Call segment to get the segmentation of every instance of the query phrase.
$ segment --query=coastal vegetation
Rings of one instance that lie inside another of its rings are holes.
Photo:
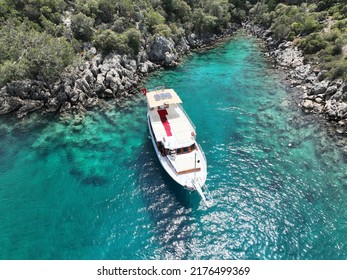
[[[347,5],[345,1],[334,0],[314,1],[278,1],[269,0],[257,2],[249,11],[250,16],[254,19],[254,22],[272,31],[275,38],[280,42],[284,40],[293,41],[303,52],[306,59],[324,71],[325,77],[333,80],[339,78],[347,80]]]
[[[159,34],[177,41],[188,34],[194,33],[200,36],[219,33],[234,23],[240,23],[252,18],[255,23],[271,29],[278,40],[291,40],[302,49],[308,59],[312,60],[326,70],[326,75],[332,79],[340,77],[346,79],[347,71],[347,5],[344,1],[334,0],[330,1],[270,0],[254,1],[224,0],[138,0],[134,1],[126,0],[37,0],[20,0],[16,1],[0,0],[0,86],[12,80],[31,79],[41,79],[49,81],[57,77],[66,66],[73,64],[88,46],[95,46],[98,52],[105,54],[112,52],[121,54],[136,55],[146,43],[152,41],[154,35]]]
[[[344,0],[209,0],[17,0],[0,0],[0,115],[16,111],[19,118],[30,112],[41,109],[46,112],[77,110],[96,106],[99,98],[111,98],[136,89],[136,86],[147,73],[162,66],[175,66],[182,55],[192,49],[211,44],[226,34],[230,34],[243,24],[250,23],[271,33],[272,48],[277,48],[288,41],[301,50],[305,58],[305,62],[310,64],[321,80],[347,80],[347,5]]]
[[[0,86],[12,80],[35,79],[50,81],[58,76],[65,67],[76,62],[86,49],[92,46],[96,47],[97,51],[106,55],[111,52],[133,56],[138,54],[142,45],[143,47],[152,40],[154,35],[159,34],[177,41],[187,34],[194,32],[201,36],[208,34],[220,32],[230,25],[232,19],[229,0],[198,1],[170,0],[138,0],[134,1],[126,0],[77,0],[73,1],[65,0],[20,0],[16,1],[6,0],[0,0]]]

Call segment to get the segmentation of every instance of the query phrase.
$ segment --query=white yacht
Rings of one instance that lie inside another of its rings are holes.
[[[162,89],[150,91],[145,93],[147,98],[148,108],[147,118],[149,130],[155,151],[161,164],[168,174],[179,184],[189,190],[197,190],[206,203],[206,197],[203,190],[207,189],[205,185],[207,174],[207,165],[205,156],[203,151],[196,141],[196,129],[192,122],[182,107],[182,101],[174,90],[161,88]]]

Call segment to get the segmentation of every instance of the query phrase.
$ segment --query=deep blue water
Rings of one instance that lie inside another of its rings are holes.
[[[56,117],[44,117],[36,116],[15,122],[8,117],[0,118],[0,259],[347,259],[347,156],[343,152],[340,141],[327,133],[327,129],[316,117],[304,115],[298,108],[294,91],[287,89],[281,74],[270,68],[255,40],[241,35],[232,40],[211,51],[192,55],[179,68],[158,73],[147,82],[147,88],[162,84],[176,89],[184,103],[184,107],[197,127],[197,138],[205,152],[208,163],[208,183],[213,199],[213,207],[206,208],[197,194],[183,190],[165,174],[156,157],[146,128],[146,105],[144,97],[140,95],[118,105],[111,101],[108,108],[89,112],[85,118],[63,121]]]

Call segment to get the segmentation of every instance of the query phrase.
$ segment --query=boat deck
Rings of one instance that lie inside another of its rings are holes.
[[[196,159],[195,154],[195,152],[192,153],[184,154],[177,156],[175,160],[170,162],[174,165],[174,166],[178,174],[185,174],[195,172],[197,172],[201,170],[200,163],[195,163]]]
[[[194,143],[195,137],[195,129],[183,110],[180,106],[176,104],[171,104],[168,108],[162,109],[154,109],[149,111],[149,114],[154,134],[157,141],[163,141],[166,148],[171,149],[175,149],[183,147],[187,147]]]

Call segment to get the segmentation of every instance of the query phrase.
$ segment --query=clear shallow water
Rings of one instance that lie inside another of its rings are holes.
[[[295,105],[295,97],[285,89],[280,74],[270,69],[255,41],[241,36],[214,50],[192,56],[177,69],[158,73],[148,83],[148,87],[160,84],[175,88],[183,100],[184,106],[197,128],[198,139],[206,154],[209,173],[207,182],[214,199],[213,207],[206,209],[197,194],[185,191],[175,184],[162,169],[152,148],[146,125],[146,103],[141,95],[117,107],[110,101],[110,108],[89,113],[85,119],[63,122],[56,119],[45,120],[36,117],[13,124],[8,118],[2,118],[0,126],[0,259],[347,259],[347,191],[346,156],[334,145],[334,139],[327,135],[323,126],[312,117],[302,115]]]

